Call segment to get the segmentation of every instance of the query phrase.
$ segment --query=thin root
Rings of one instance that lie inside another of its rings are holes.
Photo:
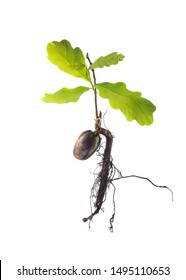
[[[172,198],[172,202],[173,200],[173,192],[169,187],[165,186],[160,186],[153,183],[149,178],[135,175],[131,175],[123,176],[121,174],[121,176],[117,178],[114,178],[110,181],[113,181],[121,179],[130,178],[132,177],[142,179],[149,181],[152,185],[159,188],[163,188],[167,189],[171,192]]]

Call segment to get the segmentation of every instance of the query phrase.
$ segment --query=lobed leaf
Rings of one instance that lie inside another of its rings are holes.
[[[142,97],[140,92],[133,92],[129,90],[126,88],[126,84],[122,82],[115,83],[111,83],[105,82],[106,83],[101,83],[96,85],[96,87],[99,91],[99,95],[103,98],[107,98],[108,99],[110,104],[113,109],[120,109],[125,116],[128,121],[136,120],[140,125],[149,125],[153,123],[153,113],[156,109],[156,107],[148,100]]]
[[[122,54],[118,54],[117,52],[114,52],[106,56],[102,56],[96,60],[91,65],[89,68],[89,69],[98,68],[103,68],[105,66],[109,67],[109,66],[118,64],[120,60],[121,61],[122,61],[124,57]]]
[[[51,62],[59,67],[59,69],[69,74],[78,78],[82,78],[87,81],[90,81],[90,75],[85,63],[85,58],[80,48],[77,47],[73,49],[70,43],[66,40],[62,40],[61,42],[54,41],[48,44],[47,46],[48,58]]]
[[[90,88],[82,86],[79,86],[79,87],[72,89],[67,88],[63,88],[60,90],[52,94],[45,93],[45,97],[42,98],[42,102],[43,101],[47,103],[53,103],[62,104],[72,102],[77,102],[82,94],[90,89]]]

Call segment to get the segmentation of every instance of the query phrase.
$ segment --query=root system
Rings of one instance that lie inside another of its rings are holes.
[[[97,152],[97,155],[101,157],[101,160],[98,165],[94,174],[95,178],[93,186],[91,189],[90,201],[91,207],[91,214],[87,217],[82,219],[85,222],[89,221],[89,227],[90,229],[90,224],[94,216],[99,213],[100,210],[103,210],[102,206],[106,199],[107,191],[112,184],[113,190],[113,213],[110,219],[109,231],[113,232],[113,226],[115,214],[116,207],[115,206],[115,193],[116,189],[113,181],[121,179],[130,178],[134,177],[135,178],[147,180],[149,182],[154,186],[160,188],[164,188],[168,189],[171,193],[173,201],[173,192],[169,187],[165,186],[159,186],[155,184],[149,179],[145,177],[134,175],[123,176],[121,172],[117,169],[113,163],[113,160],[111,156],[111,152],[113,141],[113,137],[112,133],[108,130],[101,127],[97,128],[97,132],[105,137],[106,141],[105,145],[104,152],[101,152],[102,145]],[[93,210],[94,207],[94,212]]]

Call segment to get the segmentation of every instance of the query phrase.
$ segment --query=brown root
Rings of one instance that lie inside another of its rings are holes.
[[[111,178],[113,178],[112,173],[113,175],[113,167],[111,155],[111,152],[113,140],[113,136],[110,131],[100,127],[98,130],[98,133],[105,136],[106,140],[106,144],[103,156],[101,161],[99,164],[100,169],[99,173],[98,173],[91,191],[91,199],[92,197],[94,207],[96,208],[94,212],[89,216],[83,219],[84,222],[89,221],[87,220],[91,221],[93,217],[97,214],[98,214],[102,207],[103,202],[105,201],[106,197],[107,187],[108,189],[111,182]]]
[[[113,181],[121,179],[135,177],[133,178],[143,179],[148,181],[155,187],[168,189],[172,195],[172,202],[173,200],[173,192],[169,187],[165,186],[159,186],[155,184],[149,179],[145,177],[134,175],[123,176],[120,171],[116,168],[114,164],[111,156],[111,152],[113,140],[113,135],[109,130],[99,127],[97,131],[100,134],[105,136],[106,140],[105,148],[103,154],[100,150],[104,147],[101,146],[97,152],[97,155],[101,157],[101,161],[96,169],[96,171],[98,167],[99,171],[94,173],[95,179],[91,192],[90,200],[91,202],[91,214],[87,217],[82,219],[85,222],[89,221],[89,229],[90,227],[90,223],[95,215],[99,213],[102,208],[102,206],[106,199],[107,191],[111,184],[114,190],[113,193],[113,213],[110,219],[110,223],[109,230],[113,233],[113,225],[115,214],[115,187]],[[93,211],[93,207],[96,209]]]

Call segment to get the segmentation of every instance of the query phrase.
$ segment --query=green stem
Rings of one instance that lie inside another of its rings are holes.
[[[100,119],[99,118],[98,112],[97,97],[97,90],[95,86],[96,84],[96,80],[95,73],[94,69],[91,69],[93,77],[93,82],[91,78],[90,82],[91,86],[94,93],[94,98],[95,112],[96,120]],[[86,58],[88,59],[90,66],[92,63],[89,57],[88,52],[86,56]]]

